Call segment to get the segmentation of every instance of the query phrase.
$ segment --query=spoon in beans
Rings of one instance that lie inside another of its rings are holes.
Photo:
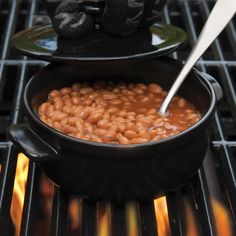
[[[236,0],[218,0],[215,5],[206,23],[203,28],[202,32],[201,32],[197,41],[185,64],[168,93],[161,105],[159,111],[160,115],[166,115],[168,107],[172,99],[194,65],[211,44],[218,36],[226,26],[231,19],[234,15],[236,11]]]

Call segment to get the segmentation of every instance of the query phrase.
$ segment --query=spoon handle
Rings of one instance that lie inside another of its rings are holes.
[[[236,11],[236,0],[218,0],[215,5],[207,21],[202,30],[196,43],[185,64],[177,78],[169,91],[160,108],[158,113],[165,114],[169,104],[191,69],[197,61],[222,31],[234,15]]]

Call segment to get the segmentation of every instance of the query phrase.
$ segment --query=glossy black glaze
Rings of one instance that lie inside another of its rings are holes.
[[[195,174],[201,165],[205,155],[208,144],[210,124],[214,116],[215,107],[217,100],[213,87],[203,74],[199,75],[196,71],[192,71],[180,90],[179,93],[193,103],[201,113],[203,117],[198,123],[180,134],[164,140],[134,145],[123,145],[95,143],[72,138],[54,130],[41,122],[36,113],[38,107],[45,99],[50,90],[69,85],[76,81],[102,79],[124,80],[138,82],[157,82],[166,89],[169,88],[182,66],[178,61],[166,58],[159,59],[126,65],[126,64],[110,67],[94,65],[92,68],[87,66],[77,67],[70,65],[49,65],[38,72],[30,81],[25,89],[24,101],[29,128],[36,135],[25,136],[31,139],[32,143],[38,142],[38,138],[49,144],[52,149],[60,153],[61,158],[54,161],[46,161],[42,158],[37,159],[47,176],[56,184],[67,191],[76,192],[83,196],[91,199],[119,201],[128,200],[142,200],[157,197],[175,189],[182,185]],[[10,129],[10,138],[16,144],[22,142],[22,135],[16,137],[17,131],[22,126],[15,126]],[[33,154],[22,148],[24,153]],[[29,155],[30,159],[36,160]]]
[[[94,62],[102,64],[106,62],[127,63],[157,57],[169,53],[177,48],[186,40],[187,36],[183,30],[175,26],[162,24],[154,24],[153,26],[144,29],[140,29],[134,34],[128,37],[119,38],[107,34],[100,30],[94,30],[91,34],[81,37],[78,39],[64,39],[56,34],[51,25],[36,26],[22,31],[13,36],[12,43],[20,52],[31,57],[43,60],[74,64],[82,64],[91,62],[92,67]]]

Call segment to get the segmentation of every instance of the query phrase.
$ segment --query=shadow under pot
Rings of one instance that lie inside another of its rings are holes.
[[[158,197],[176,189],[186,183],[197,171],[201,167],[209,142],[209,131],[214,115],[216,104],[222,95],[222,90],[215,80],[209,75],[193,70],[191,72],[179,91],[179,94],[191,102],[200,112],[202,116],[201,120],[188,129],[174,136],[161,140],[141,144],[123,145],[91,142],[70,137],[49,127],[38,118],[37,111],[39,105],[47,99],[47,95],[51,90],[69,86],[78,81],[112,80],[114,81],[125,80],[133,83],[138,82],[149,83],[154,82],[160,84],[164,89],[168,90],[182,67],[180,61],[163,57],[158,59],[130,64],[116,64],[116,66],[103,66],[94,64],[92,68],[86,65],[78,67],[71,65],[61,65],[51,64],[41,69],[27,84],[24,94],[24,102],[28,123],[10,127],[9,132],[10,139],[20,151],[27,155],[30,160],[39,163],[48,177],[65,191],[73,192],[93,200],[108,200],[117,202],[131,200],[141,201]]]

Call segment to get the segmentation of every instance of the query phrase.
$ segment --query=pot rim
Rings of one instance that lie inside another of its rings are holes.
[[[25,88],[24,95],[24,105],[28,113],[34,121],[44,129],[47,129],[50,133],[55,135],[67,141],[73,142],[75,145],[79,143],[90,146],[94,147],[98,147],[110,149],[122,149],[124,150],[132,148],[140,149],[151,146],[156,145],[161,145],[165,144],[169,142],[170,143],[183,138],[190,133],[195,131],[199,127],[203,125],[209,118],[216,105],[217,100],[215,92],[213,87],[211,83],[204,77],[200,77],[198,73],[199,71],[195,68],[192,69],[190,73],[193,72],[208,90],[211,97],[211,101],[208,109],[204,115],[199,121],[189,128],[175,135],[160,140],[137,144],[129,144],[121,145],[123,144],[106,143],[92,142],[66,135],[61,132],[54,129],[49,126],[45,123],[41,121],[38,115],[33,110],[30,101],[28,101],[27,96],[29,92],[30,87],[35,78],[39,76],[40,71],[46,70],[46,69],[53,64],[50,64],[44,67],[30,79]]]

